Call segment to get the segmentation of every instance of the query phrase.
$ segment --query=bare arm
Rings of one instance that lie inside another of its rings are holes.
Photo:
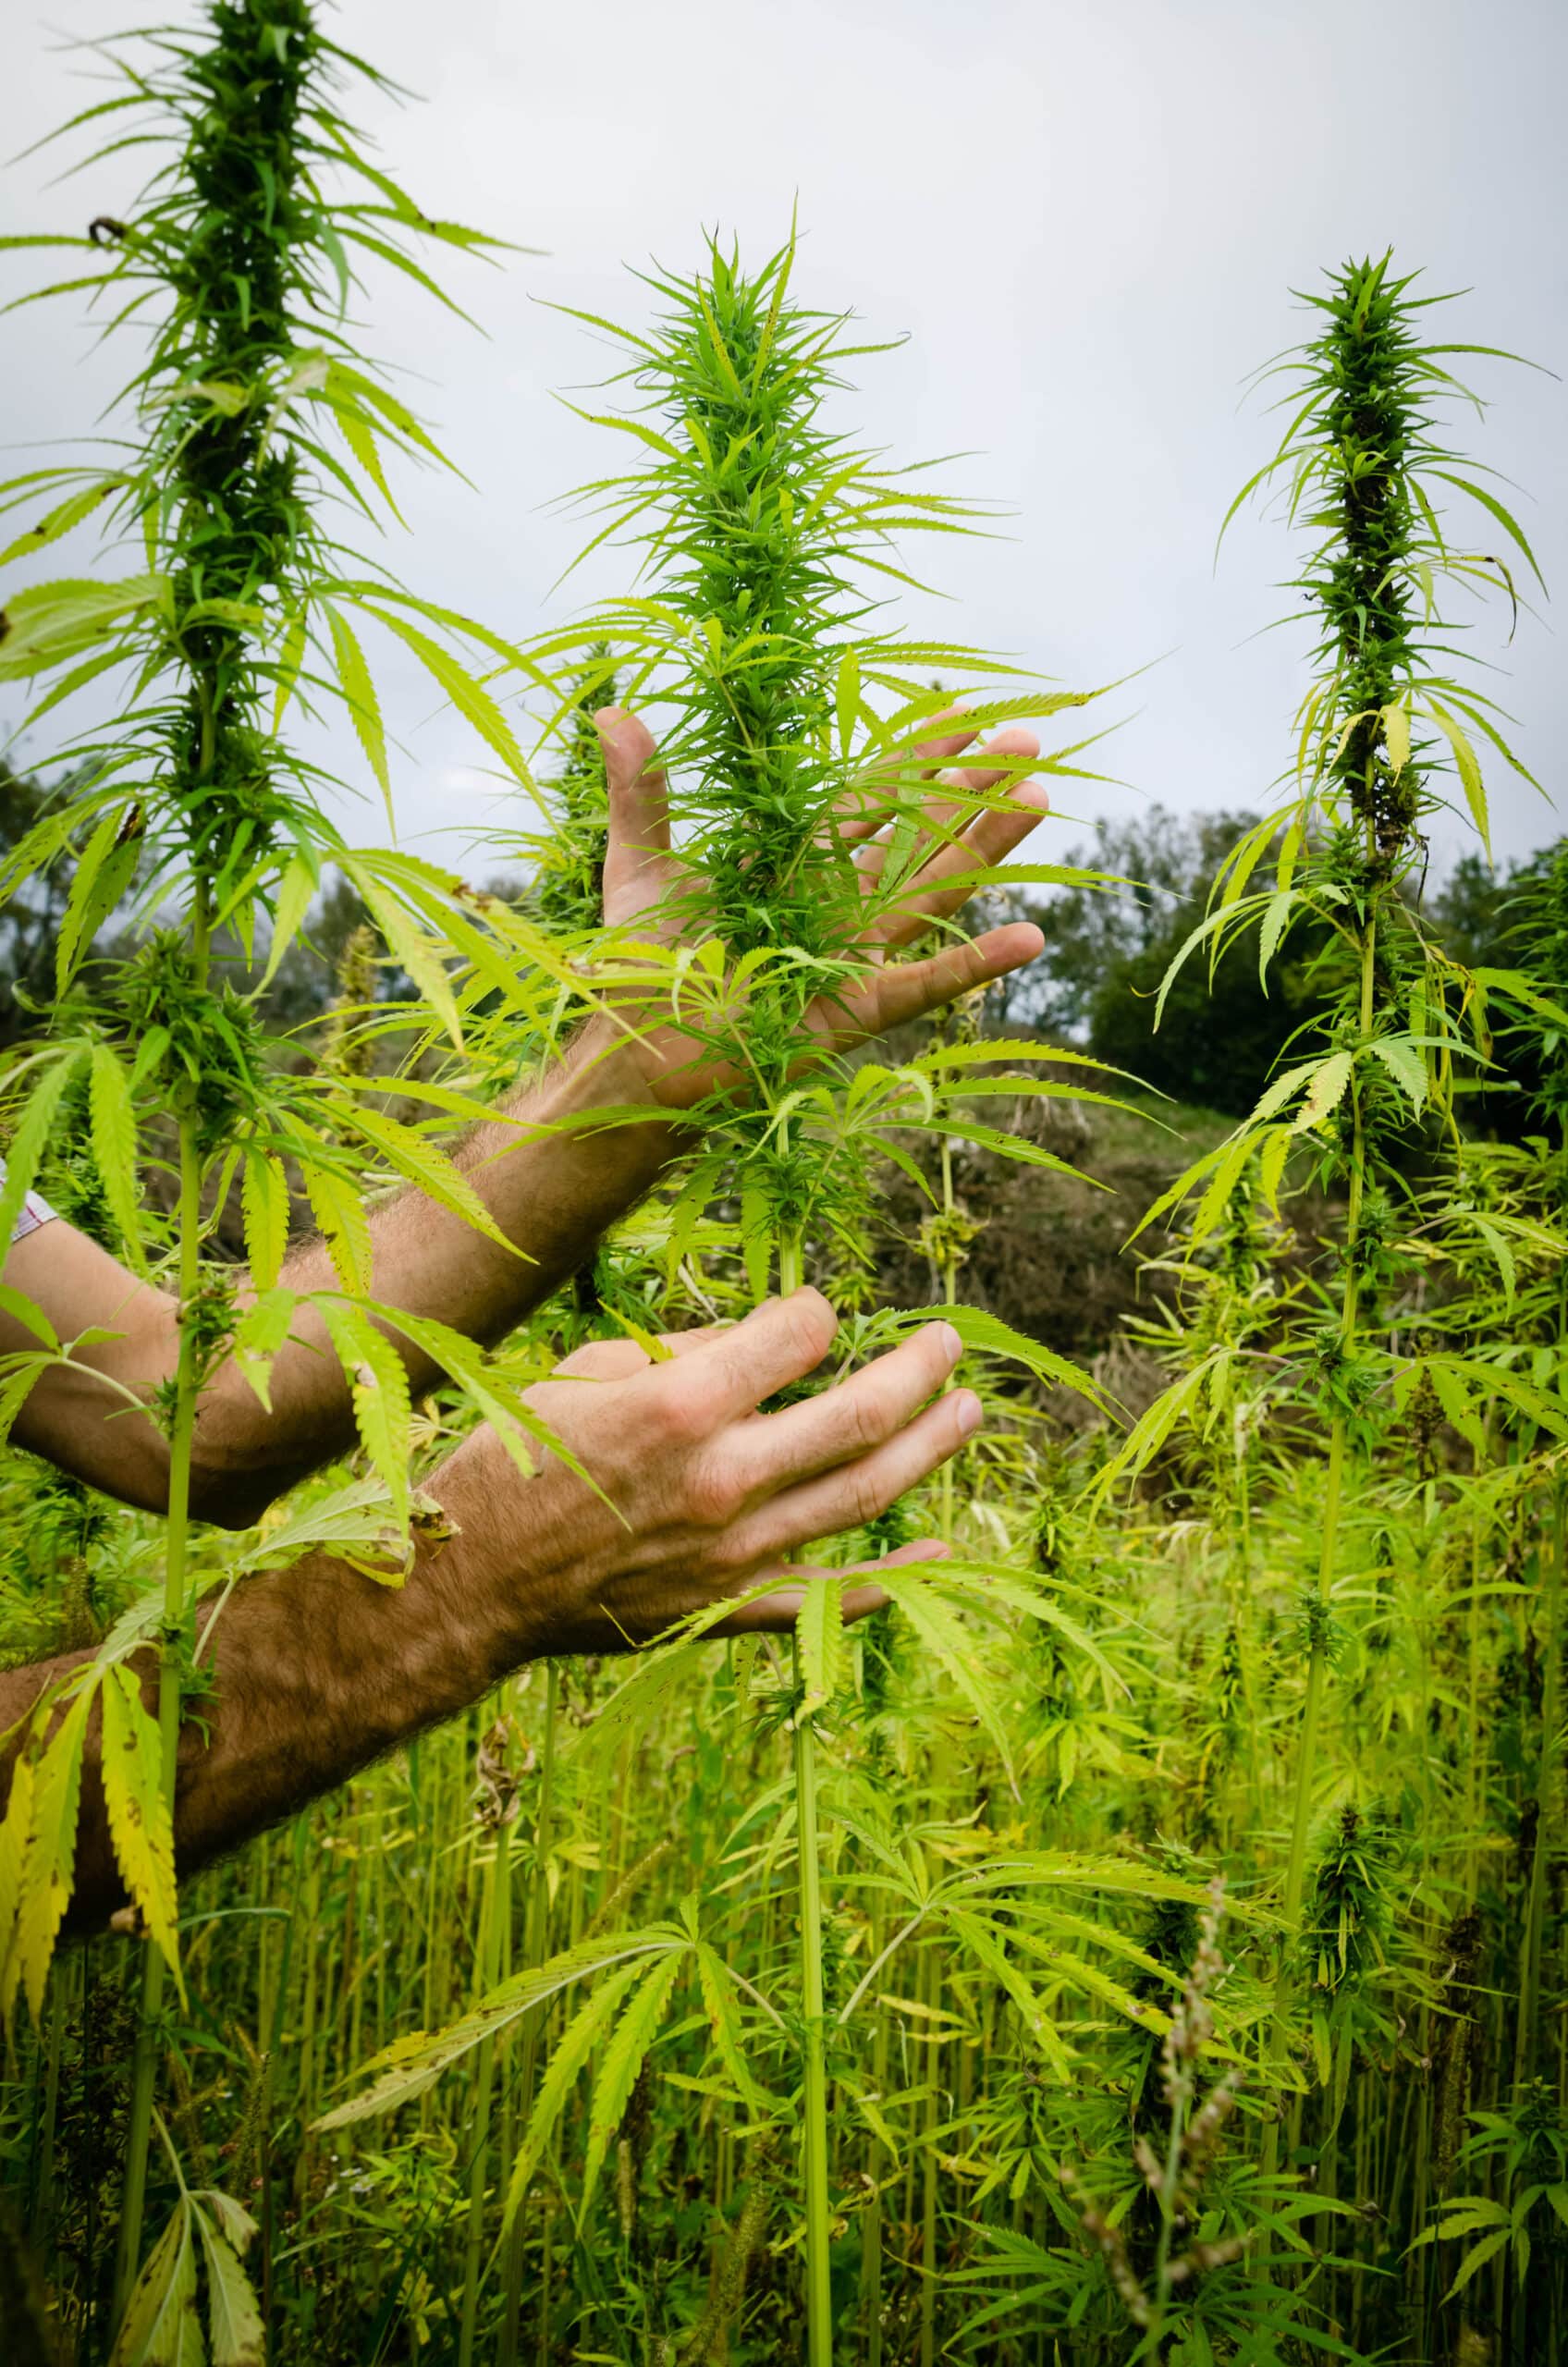
[[[411,1190],[373,1214],[373,1290],[383,1302],[488,1341],[502,1335],[584,1262],[602,1233],[647,1191],[676,1143],[674,1123],[655,1107],[647,1122],[579,1134],[535,1134],[534,1128],[646,1095],[621,1049],[591,1034],[538,1085],[506,1104],[494,1123],[475,1129],[456,1155],[516,1251],[508,1251]],[[178,1350],[177,1301],[137,1278],[89,1237],[56,1219],[12,1246],[4,1280],[43,1306],[65,1343],[97,1326],[117,1335],[41,1374],[15,1425],[16,1441],[106,1493],[155,1511],[166,1502],[167,1442],[150,1418],[127,1407],[126,1390],[143,1399],[175,1369]],[[231,1363],[216,1374],[202,1400],[192,1467],[192,1509],[200,1519],[247,1527],[276,1496],[353,1441],[352,1410],[339,1364],[318,1318],[306,1309],[273,1367],[269,1416]],[[288,1261],[282,1281],[300,1294],[340,1287],[323,1243],[312,1238]],[[0,1310],[0,1353],[38,1344],[18,1322]],[[398,1336],[416,1392],[439,1378],[432,1364]]]
[[[373,1293],[383,1304],[439,1319],[482,1341],[501,1337],[582,1263],[604,1231],[644,1195],[679,1145],[680,1115],[719,1082],[717,1071],[693,1061],[690,1041],[650,1008],[631,1037],[600,1018],[554,1071],[473,1132],[457,1154],[510,1251],[410,1190],[372,1216]],[[55,1222],[12,1249],[4,1278],[43,1307],[63,1341],[100,1326],[119,1335],[40,1377],[15,1427],[18,1441],[103,1490],[155,1511],[166,1502],[167,1444],[152,1421],[127,1407],[125,1391],[143,1398],[175,1369],[178,1307],[73,1229]],[[989,791],[1038,750],[1029,732],[1000,732],[969,770],[941,774],[975,736],[962,725],[921,752],[932,782],[933,856],[900,917],[882,924],[865,982],[850,1003],[813,1013],[813,1027],[844,1044],[876,1035],[1035,958],[1042,939],[1032,925],[1011,925],[921,959],[883,963],[965,901],[940,885],[946,876],[1006,856],[1038,822],[1047,801],[1031,783],[1016,788],[1006,809],[982,812],[955,847],[941,835],[955,827],[949,789]],[[201,1404],[192,1470],[192,1508],[199,1518],[247,1527],[271,1500],[353,1440],[346,1379],[319,1323],[308,1314],[273,1367],[269,1415],[231,1364],[216,1373]],[[654,916],[676,874],[666,790],[651,737],[640,722],[611,708],[600,716],[611,808],[605,885],[606,920],[622,927]],[[283,1279],[297,1293],[337,1287],[324,1245],[313,1241],[292,1258]],[[645,1109],[647,1120],[606,1130],[538,1135],[533,1130],[610,1107]],[[869,883],[878,862],[876,802],[868,795],[864,817],[845,818]],[[424,1356],[398,1338],[416,1392],[439,1378]],[[0,1309],[0,1354],[35,1343]]]
[[[979,1420],[979,1403],[966,1391],[937,1397],[960,1354],[956,1335],[938,1322],[824,1394],[764,1417],[758,1402],[818,1364],[835,1330],[827,1302],[807,1289],[717,1334],[688,1335],[675,1361],[653,1366],[628,1342],[582,1350],[535,1393],[542,1413],[603,1481],[622,1520],[558,1463],[524,1483],[488,1430],[476,1432],[439,1471],[431,1490],[458,1532],[444,1547],[422,1546],[406,1584],[393,1590],[322,1556],[241,1582],[224,1609],[207,1653],[216,1689],[180,1736],[176,1834],[178,1868],[185,1874],[293,1811],[412,1735],[472,1702],[527,1659],[639,1643],[697,1609],[778,1581],[777,1591],[732,1614],[720,1632],[791,1626],[808,1573],[790,1569],[788,1557],[808,1541],[875,1516],[956,1451]],[[91,1741],[83,1788],[73,1929],[97,1929],[122,1901]],[[0,1733],[23,1720],[46,1686],[89,1655],[0,1675]],[[857,1617],[885,1599],[874,1582],[847,1592],[846,1614]],[[928,1539],[898,1558],[925,1557],[941,1550]]]

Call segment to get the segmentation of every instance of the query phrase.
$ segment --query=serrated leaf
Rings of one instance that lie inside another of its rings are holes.
[[[370,1287],[373,1254],[368,1217],[359,1195],[337,1172],[312,1162],[304,1165],[304,1182],[311,1207],[335,1271],[345,1290],[352,1295],[363,1295]]]
[[[398,1525],[407,1524],[410,1503],[409,1467],[411,1451],[411,1400],[407,1368],[396,1346],[361,1309],[324,1295],[316,1301],[349,1382],[356,1427],[362,1450],[387,1490]]]
[[[803,1696],[795,1712],[796,1723],[804,1723],[841,1690],[846,1672],[841,1580],[834,1576],[807,1581],[795,1627],[796,1649]]]
[[[430,2087],[445,2069],[488,2038],[498,2038],[522,2017],[579,1981],[658,1951],[689,1945],[685,1933],[667,1925],[586,1942],[503,1982],[460,2019],[436,2034],[418,2033],[400,2042],[363,2067],[375,2075],[366,2091],[311,2124],[318,2133],[348,2126],[415,2097]]]
[[[1375,1040],[1370,1048],[1372,1053],[1388,1071],[1411,1104],[1413,1114],[1419,1117],[1427,1098],[1428,1081],[1426,1059],[1421,1049],[1404,1036],[1383,1036]]]
[[[649,1970],[625,2008],[608,2043],[594,2087],[589,2117],[589,2140],[578,2211],[580,2224],[584,2224],[608,2146],[621,2123],[644,2060],[662,2025],[669,1994],[680,1968],[681,1956],[673,1953]]]
[[[981,1672],[972,1638],[958,1617],[924,1580],[914,1577],[905,1566],[878,1571],[878,1581],[911,1621],[928,1651],[966,1699],[996,1748],[1011,1786],[1016,1788],[1011,1746],[1000,1707]]]
[[[241,1157],[240,1200],[246,1250],[252,1286],[259,1293],[270,1292],[277,1282],[288,1245],[290,1208],[286,1169],[280,1159],[247,1144]]]
[[[273,905],[272,930],[266,963],[259,984],[263,990],[272,981],[298,932],[320,885],[316,866],[300,854],[292,859],[283,873]]]
[[[354,857],[344,857],[340,865],[365,902],[391,952],[435,1012],[455,1047],[462,1048],[462,1024],[450,979],[439,949],[423,934],[404,906],[364,863]]]
[[[1072,2077],[1072,2059],[1046,2006],[1022,1970],[1012,1963],[996,1936],[978,1917],[953,1907],[945,1918],[956,1937],[1012,2001],[1028,2037],[1053,2076],[1066,2084]]]
[[[769,2099],[753,2074],[745,2056],[743,2025],[733,1982],[722,1960],[709,1944],[699,1941],[695,1952],[702,1994],[715,2049],[733,2088],[753,2114],[768,2110]]]
[[[208,2319],[213,2367],[264,2367],[265,2352],[264,2329],[257,2298],[237,2251],[226,2232],[214,2225],[199,2204],[211,2198],[205,2195],[197,2199],[196,2217],[205,2262]]]
[[[109,2367],[200,2367],[205,2354],[197,2311],[197,2267],[191,2235],[191,2207],[182,2196],[136,2281],[110,2359]]]
[[[504,2227],[510,2227],[543,2160],[567,2097],[629,1990],[644,1976],[641,1962],[623,1967],[602,1980],[567,2027],[552,2053],[510,2174],[503,2217]]]
[[[1306,1090],[1293,1123],[1292,1131],[1298,1134],[1308,1131],[1321,1122],[1338,1105],[1349,1085],[1354,1065],[1354,1056],[1348,1052],[1338,1052],[1329,1055],[1313,1066]]]
[[[988,1311],[960,1305],[945,1305],[936,1308],[895,1311],[889,1329],[903,1336],[936,1318],[950,1323],[966,1348],[1019,1362],[1040,1379],[1072,1390],[1103,1407],[1106,1402],[1103,1392],[1088,1373],[1047,1347],[1020,1332]]]
[[[127,1075],[114,1049],[101,1039],[92,1046],[89,1087],[89,1107],[92,1146],[97,1176],[119,1233],[128,1261],[139,1274],[146,1270],[141,1238],[137,1124]]]
[[[42,2015],[44,1988],[57,1934],[72,1892],[85,1735],[96,1686],[90,1679],[81,1687],[43,1748],[31,1777],[29,1830],[17,1890],[15,1917],[5,1967],[0,1975],[0,2011],[8,2018],[19,1984],[35,2023]]]
[[[1448,742],[1474,822],[1489,862],[1491,853],[1488,803],[1479,763],[1472,744],[1458,720],[1435,701],[1427,700],[1427,711]]]
[[[521,1256],[497,1224],[474,1187],[439,1142],[369,1103],[341,1096],[332,1109],[344,1126],[360,1133],[397,1171],[429,1198],[521,1259]]]
[[[385,801],[389,828],[396,835],[385,730],[374,679],[361,647],[348,622],[337,607],[328,602],[325,607],[331,632],[337,675],[353,727]]]
[[[79,959],[89,951],[98,930],[127,891],[135,874],[142,842],[137,807],[120,803],[104,815],[83,848],[55,938],[55,995],[63,997],[70,985]]]
[[[130,1897],[141,1909],[154,1942],[165,1958],[183,2000],[184,1989],[178,1956],[176,1882],[172,1820],[164,1784],[159,1724],[143,1705],[140,1677],[123,1662],[106,1669],[102,1684],[102,1775],[112,1845]]]
[[[47,511],[33,527],[25,531],[0,550],[0,566],[8,564],[19,558],[31,556],[55,541],[85,520],[108,496],[128,482],[122,475],[108,476],[80,489]]]
[[[513,777],[525,787],[532,786],[528,766],[509,724],[491,694],[450,653],[408,622],[383,607],[371,612],[412,652],[473,730],[500,758]]]

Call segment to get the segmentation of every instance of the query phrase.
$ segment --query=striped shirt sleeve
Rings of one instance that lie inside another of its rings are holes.
[[[11,1239],[14,1244],[38,1229],[55,1216],[55,1211],[38,1193],[29,1192],[14,1222]],[[4,1161],[0,1161],[0,1182],[4,1181],[5,1170]]]

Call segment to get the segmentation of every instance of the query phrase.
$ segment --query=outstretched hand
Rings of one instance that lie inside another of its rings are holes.
[[[512,1500],[527,1541],[496,1558],[496,1608],[509,1657],[624,1649],[646,1643],[693,1614],[717,1613],[707,1632],[722,1635],[792,1628],[807,1587],[828,1573],[793,1558],[815,1540],[866,1524],[926,1479],[973,1435],[982,1410],[972,1391],[947,1388],[962,1352],[953,1328],[938,1320],[816,1395],[764,1414],[764,1401],[816,1369],[833,1342],[837,1318],[822,1295],[807,1288],[764,1305],[736,1325],[668,1335],[668,1359],[655,1362],[631,1341],[590,1343],[528,1393],[536,1408],[604,1491],[597,1496],[562,1463],[554,1460],[521,1492],[483,1432],[453,1462],[484,1461],[492,1533],[500,1538]],[[843,1616],[854,1620],[888,1600],[875,1578],[881,1564],[854,1565],[861,1583],[845,1588]],[[928,1537],[888,1557],[888,1562],[930,1561],[945,1551],[940,1540]],[[464,1599],[481,1600],[484,1589],[469,1584]]]
[[[1011,923],[969,940],[955,940],[918,960],[888,961],[962,909],[972,890],[948,882],[1003,860],[1022,843],[1049,808],[1043,786],[1015,777],[1040,751],[1035,734],[1012,727],[998,732],[977,750],[972,765],[954,768],[954,761],[974,744],[978,732],[955,717],[952,730],[924,743],[915,753],[931,789],[925,815],[931,840],[925,862],[892,908],[872,914],[869,901],[887,855],[888,803],[867,788],[838,817],[868,901],[868,920],[858,947],[868,966],[852,985],[812,1005],[806,1023],[815,1036],[843,1049],[932,1012],[958,996],[1026,965],[1043,950],[1043,934],[1031,923]],[[608,793],[608,834],[604,877],[604,917],[609,926],[629,930],[644,919],[656,931],[684,875],[672,847],[668,788],[653,736],[639,717],[609,706],[594,716],[604,753]],[[689,1108],[729,1079],[692,1054],[692,1039],[657,1024],[638,1036],[639,1061],[647,1089],[668,1109]],[[973,802],[1011,779],[1016,781],[1004,802],[972,814]]]

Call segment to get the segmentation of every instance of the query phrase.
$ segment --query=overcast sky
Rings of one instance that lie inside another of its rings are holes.
[[[1568,371],[1568,276],[1562,99],[1568,83],[1568,6],[1550,0],[622,0],[557,8],[473,0],[342,0],[336,36],[422,96],[416,105],[361,104],[385,161],[426,208],[545,252],[440,269],[487,333],[472,334],[398,285],[373,288],[367,341],[402,369],[475,489],[424,477],[402,487],[410,533],[386,554],[414,587],[520,634],[566,614],[585,591],[619,589],[619,568],[552,595],[574,536],[552,498],[606,462],[600,437],[552,399],[601,373],[604,351],[552,302],[636,319],[646,297],[625,264],[691,267],[712,224],[762,257],[800,206],[802,295],[910,342],[870,363],[845,421],[903,458],[963,449],[954,483],[1012,509],[1008,541],[940,549],[945,630],[1080,685],[1152,668],[1107,708],[1128,719],[1103,756],[1126,785],[1076,791],[1074,813],[1256,804],[1285,760],[1304,657],[1299,632],[1251,637],[1279,611],[1292,546],[1279,523],[1243,521],[1213,570],[1214,534],[1232,493],[1267,450],[1271,423],[1242,392],[1247,371],[1299,333],[1290,293],[1346,255],[1390,245],[1437,288],[1468,288],[1450,331]],[[1490,408],[1459,433],[1507,479],[1550,584],[1568,586],[1568,420],[1560,380],[1488,362],[1473,374]],[[475,831],[509,815],[459,721],[388,656],[385,701],[404,749],[395,779],[400,835],[457,861]],[[88,424],[116,380],[67,301],[6,322],[0,441],[14,447]],[[1534,770],[1561,799],[1568,709],[1561,642],[1544,603],[1505,646],[1506,619],[1484,617],[1476,634]],[[95,93],[24,0],[8,25],[0,150],[6,156]],[[136,181],[127,158],[51,190],[49,155],[11,165],[0,185],[5,229],[40,231],[127,210]],[[1515,854],[1561,828],[1550,807],[1498,771],[1492,787],[1499,852]],[[57,0],[48,26],[81,37],[115,30],[125,0]],[[33,264],[0,258],[18,287]]]

